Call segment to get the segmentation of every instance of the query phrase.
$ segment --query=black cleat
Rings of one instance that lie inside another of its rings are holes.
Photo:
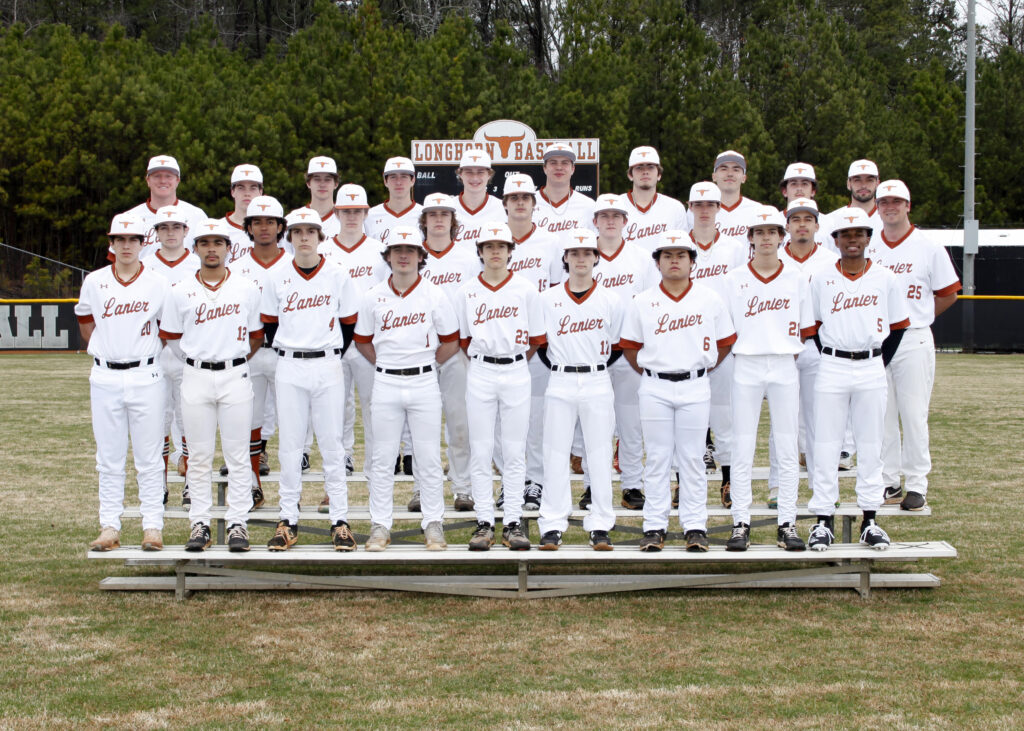
[[[686,542],[686,551],[691,552],[706,552],[710,549],[706,531],[694,529],[686,532],[684,537]]]
[[[898,485],[896,486],[888,486],[884,488],[883,497],[883,504],[901,504],[904,498],[902,487]]]
[[[807,545],[811,550],[820,551],[827,550],[834,543],[835,539],[833,530],[834,524],[831,518],[820,518],[811,529]]]
[[[413,476],[413,459],[411,455],[405,455],[402,460],[402,469],[404,474],[408,476]]]
[[[190,507],[191,503],[190,490],[188,484],[186,483],[182,491],[182,496],[181,505],[186,508]]]
[[[540,550],[557,550],[562,544],[562,533],[556,530],[552,530],[545,533],[540,540],[539,547]]]
[[[335,551],[340,551],[347,552],[356,550],[356,542],[348,523],[344,521],[340,521],[333,525],[331,531],[332,543]]]
[[[738,523],[733,525],[732,534],[726,543],[726,551],[745,551],[749,548],[750,542],[750,528],[749,524],[743,523]]]
[[[226,464],[225,464],[220,467],[219,472],[220,476],[226,476],[230,473]]]
[[[582,494],[578,504],[581,510],[587,510],[591,506],[592,500],[591,490],[590,486],[585,486],[584,492]]]
[[[251,510],[254,510],[262,506],[265,502],[265,498],[261,486],[257,485],[252,488],[251,492],[253,504]]]
[[[630,488],[632,489],[623,490],[620,503],[622,507],[632,510],[642,510],[645,503],[645,497],[639,488]]]
[[[788,522],[778,526],[777,531],[777,546],[788,551],[803,551],[807,548],[804,542],[798,535],[795,524]]]
[[[279,521],[277,525],[275,534],[268,542],[267,546],[270,551],[285,551],[297,542],[297,525],[293,526],[284,521]]]
[[[541,502],[543,486],[540,484],[527,481],[525,488],[523,510],[539,510]]]
[[[589,545],[596,551],[609,551],[613,550],[613,546],[611,542],[607,531],[599,530],[590,531],[590,536]]]
[[[492,525],[486,522],[478,521],[476,530],[473,533],[468,544],[468,550],[473,551],[487,551],[494,543],[494,530]]]
[[[246,552],[250,550],[250,544],[246,526],[236,523],[228,527],[228,548],[230,552]]]
[[[639,550],[646,552],[658,552],[663,549],[666,534],[665,530],[658,529],[645,531],[639,543]]]
[[[209,526],[197,521],[192,527],[189,539],[185,545],[185,550],[192,552],[199,552],[203,551],[213,543]]]
[[[531,546],[530,541],[519,522],[513,522],[503,526],[502,537],[502,544],[512,550],[529,550]]]
[[[877,550],[886,550],[890,544],[890,540],[886,532],[877,525],[874,520],[867,520],[862,523],[861,528],[860,543]]]
[[[918,511],[922,510],[926,507],[927,503],[926,497],[920,493],[912,491],[908,491],[900,504],[900,509],[907,511]]]
[[[309,453],[303,453],[301,464],[301,471],[306,472],[310,470],[311,466],[309,457]]]

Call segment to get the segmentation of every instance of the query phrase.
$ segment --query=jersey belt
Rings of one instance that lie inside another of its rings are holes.
[[[707,369],[703,368],[693,371],[665,372],[657,372],[644,368],[643,370],[645,374],[651,377],[674,382],[684,381],[701,377],[705,375]]]
[[[376,367],[376,372],[388,375],[407,376],[412,376],[424,374],[432,371],[434,367],[433,365],[424,365],[426,366],[400,369],[388,369],[379,367]]]
[[[230,361],[200,361],[190,358],[186,358],[185,361],[188,365],[205,370],[218,371],[244,364],[247,360],[244,356]]]
[[[151,365],[155,362],[155,358],[151,357],[144,361],[116,362],[105,361],[94,357],[94,361],[97,366],[105,367],[114,370],[125,370],[135,368],[144,365]]]
[[[859,351],[847,351],[835,349],[828,346],[822,348],[822,354],[850,360],[864,360],[880,356],[882,352],[881,348],[875,348],[871,350]]]
[[[282,357],[288,357],[300,359],[310,359],[326,357],[328,355],[340,355],[342,351],[341,347],[326,351],[289,351],[282,349],[274,348],[275,352]]]
[[[505,365],[509,365],[523,360],[525,356],[521,353],[510,357],[500,357],[478,354],[471,356],[474,358],[490,364]]]
[[[554,372],[577,373],[585,373],[605,371],[607,367],[605,364],[577,366],[572,366],[556,365],[552,364],[550,369]]]

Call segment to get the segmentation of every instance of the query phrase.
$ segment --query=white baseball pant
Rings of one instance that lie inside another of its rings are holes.
[[[883,446],[883,485],[899,487],[901,471],[905,478],[905,490],[927,495],[928,475],[931,469],[928,417],[935,372],[935,354],[933,334],[929,327],[907,329],[895,354],[886,369],[888,389]],[[903,433],[901,444],[900,431],[901,424]]]
[[[444,414],[444,426],[449,466],[448,477],[452,484],[452,494],[469,494],[471,490],[470,463],[470,433],[468,421],[466,396],[467,388],[468,359],[465,353],[460,350],[438,367],[438,378]]]
[[[538,527],[541,534],[554,530],[564,532],[568,527],[568,518],[572,508],[571,482],[569,462],[575,424],[579,421],[583,431],[584,449],[591,466],[591,487],[592,503],[583,523],[584,531],[611,531],[616,523],[612,507],[612,442],[614,431],[614,394],[607,369],[598,372],[580,373],[551,372],[544,402],[544,420],[543,467],[546,480],[541,499]]]
[[[354,390],[358,391],[363,427],[363,436],[364,452],[363,469],[364,475],[369,476],[371,471],[372,457],[371,397],[375,372],[374,367],[358,350],[354,345],[350,345],[341,359],[347,391],[343,443],[346,455],[353,456],[355,440],[355,431],[354,427],[355,411]]]
[[[809,489],[813,484],[813,464],[814,414],[813,410],[814,398],[814,386],[821,356],[813,342],[809,340],[795,361],[799,376],[799,452],[804,455]],[[779,467],[776,455],[774,431],[769,433],[769,487],[779,487]],[[845,440],[843,450],[847,450]]]
[[[621,472],[620,487],[623,492],[630,489],[644,490],[643,467],[643,437],[640,422],[640,409],[638,399],[638,391],[642,377],[632,368],[624,357],[620,357],[609,368],[614,396],[615,430],[619,443],[619,467]],[[588,459],[585,451],[580,451],[583,466],[584,484],[590,485]],[[577,453],[578,446],[582,446],[582,435],[577,424],[573,445],[573,454]]]
[[[881,450],[887,387],[881,356],[856,362],[822,354],[815,386],[814,407],[814,468],[813,491],[807,507],[816,515],[833,515],[839,498],[838,463],[848,419],[852,418],[854,439],[858,455],[856,486],[857,504],[863,510],[875,510],[882,504],[883,492]]]
[[[550,375],[550,369],[537,357],[532,357],[529,362],[528,367],[530,372],[532,389],[529,432],[527,438],[527,458],[526,478],[536,484],[546,485],[546,481],[544,469],[544,423],[545,397]]]
[[[159,357],[160,366],[164,376],[166,387],[164,429],[164,435],[171,434],[171,450],[169,458],[171,464],[175,464],[183,456],[182,441],[183,429],[181,411],[180,392],[182,372],[185,365],[184,360],[169,347],[162,350]]]
[[[229,471],[227,478],[227,508],[224,516],[228,525],[239,523],[245,526],[252,503],[251,489],[253,482],[249,450],[249,427],[252,419],[253,391],[247,363],[217,371],[186,366],[182,380],[182,413],[189,454],[187,480],[191,493],[190,523],[201,522],[210,526],[212,505],[212,468],[218,425],[220,430],[222,452]]]
[[[710,387],[710,427],[713,434],[717,461],[723,466],[731,466],[733,437],[732,430],[732,415],[731,402],[734,362],[734,355],[730,352],[725,358],[709,375]],[[702,448],[706,446],[706,429],[705,435],[700,438]]]
[[[163,529],[164,464],[163,460],[164,408],[167,388],[159,364],[154,364],[123,370],[114,370],[95,364],[90,372],[90,400],[93,430],[96,443],[96,468],[98,475],[99,517],[101,527],[110,526],[120,531],[123,510],[127,452],[130,437],[137,478],[143,529]]]

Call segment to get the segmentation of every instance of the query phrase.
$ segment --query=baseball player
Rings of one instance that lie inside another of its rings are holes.
[[[777,545],[788,550],[804,550],[805,544],[796,532],[796,512],[799,468],[798,460],[799,382],[796,358],[803,349],[802,338],[813,334],[807,278],[795,267],[787,266],[779,259],[779,248],[785,234],[785,219],[774,207],[764,206],[753,215],[748,226],[748,236],[754,255],[748,265],[730,270],[725,279],[726,302],[737,336],[731,352],[735,355],[732,400],[733,445],[731,486],[733,529],[725,548],[730,551],[745,551],[750,543],[751,477],[762,401],[767,397],[779,473]]]
[[[458,195],[456,210],[457,227],[454,241],[476,259],[473,248],[482,234],[484,223],[504,220],[506,216],[501,201],[487,192],[494,175],[490,157],[485,151],[471,148],[462,153],[456,175],[462,187],[462,192]]]
[[[930,327],[933,321],[955,303],[961,285],[947,251],[910,223],[911,198],[908,187],[901,180],[886,180],[877,187],[878,212],[884,228],[877,240],[869,243],[866,256],[875,264],[891,270],[905,296],[910,315],[909,327],[895,344],[895,351],[886,369],[888,393],[883,444],[883,477],[886,503],[899,503],[903,510],[922,510],[927,503],[927,476],[931,468],[929,445],[928,414],[935,369],[934,340]],[[900,483],[901,471],[906,481],[906,494],[904,498]],[[903,432],[902,444],[900,438],[900,425]]]
[[[817,181],[814,167],[807,163],[797,162],[788,165],[779,186],[780,191],[785,202],[784,211],[790,202],[799,198],[814,200],[817,190]],[[816,243],[835,252],[834,242],[828,232],[822,231],[819,226],[819,231],[816,237]],[[784,239],[783,244],[788,243],[788,234]]]
[[[733,223],[724,228],[718,225],[718,219],[725,210],[722,203],[723,192],[713,183],[702,182],[692,185],[689,197],[689,211],[694,221],[688,238],[696,247],[697,257],[689,272],[688,279],[709,286],[725,300],[724,277],[731,269],[745,266],[749,258],[746,244],[723,232],[741,227],[744,238],[748,221],[739,224],[737,210],[744,209],[748,215],[760,205],[745,199],[729,214]],[[722,478],[720,496],[723,507],[731,507],[730,485],[731,481],[731,404],[733,359],[728,355],[711,373],[709,378],[711,391],[710,429],[714,434],[714,445],[707,434],[705,440],[705,467],[713,471],[715,454],[721,464]],[[740,164],[727,158],[716,170],[729,179],[744,177],[737,169]],[[672,504],[678,507],[678,500],[674,499]],[[725,152],[719,158],[728,157]]]
[[[249,550],[247,515],[252,506],[252,477],[248,468],[250,449],[245,436],[252,419],[253,393],[247,360],[257,352],[264,338],[260,315],[260,291],[253,282],[231,272],[225,265],[230,248],[230,228],[220,221],[208,219],[200,223],[195,238],[195,250],[202,263],[196,274],[173,287],[161,324],[160,337],[182,351],[186,365],[182,377],[181,396],[184,427],[190,453],[186,479],[191,492],[190,518],[191,528],[185,551],[203,551],[211,544],[212,468],[217,429],[219,424],[222,451],[229,469],[225,519],[228,524],[228,550],[239,553]]]
[[[557,237],[536,223],[537,188],[528,175],[518,173],[507,176],[503,190],[503,204],[515,247],[509,267],[510,271],[526,278],[542,292],[562,281],[561,249]],[[527,442],[527,461],[525,510],[539,510],[544,481],[543,468],[543,419],[544,397],[550,373],[546,354],[542,351],[537,357],[529,360],[532,388],[530,419]],[[496,448],[495,461],[502,468],[502,459]],[[503,492],[498,504],[500,508]],[[498,438],[496,447],[501,446]]]
[[[873,161],[865,159],[853,161],[849,167],[846,187],[850,192],[850,203],[821,217],[821,224],[822,234],[830,236],[833,220],[838,221],[850,208],[857,207],[864,211],[868,216],[874,231],[873,238],[877,237],[882,227],[882,223],[879,217],[876,202],[876,192],[880,179],[877,165]]]
[[[365,226],[366,234],[372,238],[379,240],[386,246],[390,239],[391,231],[397,226],[417,227],[422,207],[413,199],[413,189],[415,182],[415,168],[410,158],[400,157],[388,158],[385,164],[383,174],[384,183],[389,193],[388,200],[370,209]]]
[[[716,218],[716,226],[723,235],[745,242],[747,223],[752,209],[761,204],[742,195],[742,185],[746,180],[747,164],[743,154],[733,150],[727,150],[718,154],[713,167],[712,180],[720,190],[720,209]],[[689,222],[694,225],[694,217],[691,210],[689,214]]]
[[[153,228],[160,247],[149,261],[149,268],[167,281],[170,286],[186,278],[194,275],[200,264],[198,257],[183,246],[188,234],[187,219],[176,206],[166,206],[158,210]],[[187,447],[183,442],[183,429],[180,402],[180,386],[184,360],[171,349],[164,348],[160,354],[160,364],[166,380],[167,390],[164,431],[165,435],[164,453],[165,467],[169,457],[177,466],[178,473],[183,476],[187,469]],[[188,488],[186,483],[182,497],[187,497]]]
[[[394,484],[393,463],[399,448],[403,425],[408,421],[415,453],[414,476],[422,497],[422,526],[427,550],[446,550],[442,520],[444,509],[440,445],[442,399],[435,370],[459,350],[458,321],[448,297],[435,285],[419,276],[427,257],[420,232],[414,227],[398,226],[390,230],[383,256],[391,270],[389,278],[366,291],[356,324],[355,343],[376,369],[372,398],[373,458],[369,483],[371,527],[365,550],[382,552],[390,542]]]
[[[150,159],[147,166],[146,181],[150,192],[149,199],[125,212],[140,222],[147,229],[140,258],[144,259],[153,254],[157,247],[155,233],[152,228],[158,210],[164,206],[175,205],[187,219],[191,233],[185,243],[190,248],[198,222],[206,218],[206,214],[199,208],[177,198],[177,188],[180,181],[181,171],[178,163],[174,157],[167,155],[158,155]],[[108,254],[108,258],[112,259],[112,254]]]
[[[244,230],[252,245],[247,253],[228,266],[232,272],[253,282],[262,294],[268,280],[277,272],[290,269],[292,257],[280,247],[280,242],[284,236],[286,221],[281,204],[272,196],[258,196],[250,202],[243,225]],[[264,434],[264,427],[268,419],[268,412],[276,415],[276,409],[268,408],[268,402],[275,402],[275,376],[279,359],[273,349],[276,323],[264,323],[264,339],[259,350],[249,360],[249,375],[254,393],[250,436],[250,459],[255,477],[252,487],[254,509],[262,506],[265,500],[260,477],[269,473],[266,448],[269,432]],[[223,466],[220,473],[227,474],[227,466]]]
[[[338,191],[335,206],[335,215],[339,223],[339,233],[321,244],[319,252],[342,267],[348,274],[360,298],[370,288],[386,276],[387,268],[381,257],[383,246],[380,241],[369,237],[363,231],[369,208],[365,189],[361,186],[349,183],[341,186]],[[343,438],[347,474],[353,474],[355,467],[353,460],[355,439],[355,390],[359,395],[363,428],[364,456],[363,473],[369,475],[372,451],[371,397],[374,375],[373,365],[354,347],[348,347],[342,358],[344,381],[347,389]],[[326,495],[318,510],[328,512],[329,499]]]
[[[469,550],[487,550],[494,542],[494,502],[491,464],[494,452],[496,418],[500,421],[503,462],[502,495],[508,497],[504,502],[502,544],[513,550],[528,550],[531,544],[521,524],[525,485],[526,447],[530,416],[532,385],[527,362],[540,341],[543,325],[537,290],[533,282],[510,271],[508,266],[515,244],[508,226],[499,221],[484,225],[477,247],[484,270],[459,289],[455,304],[460,326],[460,342],[470,360],[467,377],[466,400],[470,434],[471,472],[477,527],[469,542]]]
[[[639,545],[641,551],[660,551],[664,545],[671,505],[670,468],[678,465],[680,492],[679,518],[688,552],[707,552],[707,481],[703,460],[703,438],[708,427],[711,398],[708,370],[724,360],[736,338],[725,303],[711,287],[690,280],[689,273],[697,257],[697,248],[686,231],[670,229],[651,253],[661,276],[661,283],[636,295],[626,306],[620,343],[629,362],[642,375],[639,402],[646,455],[644,478],[646,491],[643,526],[644,534]]]
[[[541,342],[546,345],[551,374],[545,395],[544,418],[544,474],[547,482],[541,503],[538,527],[542,536],[538,546],[542,550],[557,550],[568,527],[568,518],[572,508],[569,461],[574,429],[578,419],[582,427],[591,480],[592,501],[583,526],[589,533],[589,545],[595,550],[613,550],[609,534],[616,522],[612,507],[612,442],[614,435],[614,396],[607,368],[613,349],[618,347],[623,311],[621,300],[611,290],[596,283],[593,274],[600,257],[593,230],[578,228],[563,236],[563,265],[567,275],[564,285],[546,290],[539,296],[545,334]]]
[[[338,222],[334,214],[335,198],[335,192],[339,187],[339,178],[337,164],[333,158],[324,156],[312,157],[307,165],[306,184],[310,191],[310,202],[307,207],[316,211],[321,217],[322,231],[327,238],[333,237],[338,231]]]
[[[626,214],[628,219],[622,234],[625,241],[639,245],[649,253],[659,239],[661,234],[670,229],[689,229],[690,225],[684,205],[678,200],[657,192],[657,184],[662,179],[663,170],[657,150],[649,145],[632,149],[628,161],[628,177],[632,182],[632,190],[622,197],[627,208]]]
[[[287,551],[297,540],[303,450],[307,432],[311,421],[323,460],[325,489],[329,498],[332,543],[336,551],[354,551],[357,544],[347,521],[348,506],[344,448],[342,442],[345,390],[341,355],[346,344],[341,324],[354,324],[359,303],[355,288],[344,269],[317,252],[324,238],[319,213],[310,208],[299,208],[286,216],[287,236],[296,252],[289,266],[275,270],[265,282],[262,293],[261,320],[268,324],[277,323],[273,348],[279,357],[275,378],[279,428],[279,458],[281,466],[279,519],[275,534],[267,544],[270,551]]]
[[[245,228],[245,220],[248,215],[249,206],[253,199],[263,195],[263,174],[257,166],[249,164],[240,164],[233,169],[230,180],[230,194],[234,202],[234,208],[222,219],[229,227],[232,233],[231,250],[228,262],[229,266],[235,261],[243,257],[253,247],[253,242]]]
[[[546,183],[540,190],[533,213],[534,220],[539,228],[562,238],[568,231],[577,228],[588,228],[592,225],[594,200],[587,196],[574,190],[571,186],[571,178],[574,172],[577,155],[569,145],[554,142],[546,148],[543,155],[543,170],[546,177]]]
[[[814,477],[809,508],[818,518],[810,532],[808,546],[813,550],[826,550],[834,541],[833,517],[838,497],[838,459],[848,418],[852,415],[854,438],[858,454],[856,491],[858,506],[863,510],[860,543],[882,551],[889,546],[889,537],[875,522],[877,508],[883,503],[883,491],[881,451],[887,388],[883,356],[890,333],[905,329],[909,323],[907,301],[894,274],[864,257],[873,230],[866,214],[858,208],[851,208],[836,224],[833,233],[841,256],[836,266],[818,270],[811,278],[810,291],[822,354],[815,383],[814,408]]]
[[[162,450],[166,384],[157,361],[161,347],[157,327],[170,287],[165,280],[145,267],[138,258],[149,227],[130,215],[120,214],[114,217],[107,236],[116,258],[112,264],[89,274],[85,279],[75,311],[82,340],[94,362],[90,375],[90,396],[93,430],[97,446],[96,461],[99,478],[99,506],[100,534],[89,546],[90,550],[108,551],[119,547],[128,441],[130,435],[136,470],[142,516],[144,550],[162,550],[164,488]]]

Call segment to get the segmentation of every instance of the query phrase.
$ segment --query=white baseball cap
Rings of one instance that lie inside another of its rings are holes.
[[[333,158],[325,156],[315,156],[309,160],[307,168],[307,176],[320,173],[326,173],[336,176],[338,175],[336,162]]]
[[[910,190],[902,180],[894,179],[890,179],[879,184],[875,192],[876,199],[891,197],[898,198],[906,201],[911,202]]]
[[[392,230],[385,248],[406,245],[417,247],[425,251],[426,250],[423,244],[423,234],[418,228],[409,226],[396,226]]]
[[[161,224],[168,223],[179,223],[188,226],[188,220],[183,211],[176,205],[161,206],[157,211],[153,225],[155,227]]]
[[[406,157],[394,157],[387,159],[383,172],[385,178],[388,174],[395,173],[403,173],[415,176],[415,167],[412,161]]]
[[[682,249],[692,252],[696,256],[697,248],[688,232],[678,229],[669,229],[661,234],[652,253],[656,260],[661,250]]]
[[[763,205],[754,209],[749,218],[747,223],[748,229],[748,234],[754,227],[774,225],[784,230],[786,222],[782,213],[773,206],[767,205]]]
[[[426,196],[422,205],[422,212],[437,210],[445,210],[454,214],[456,210],[454,197],[441,193],[433,193]]]
[[[147,168],[147,176],[151,173],[159,171],[167,171],[172,172],[180,177],[180,168],[175,158],[168,155],[161,155],[150,158]]]
[[[703,181],[692,185],[690,191],[688,202],[703,201],[708,201],[721,203],[721,191],[715,183]]]
[[[598,249],[597,236],[595,232],[589,229],[581,228],[575,228],[568,231],[560,237],[562,242],[562,250],[566,251],[574,249]]]
[[[810,164],[797,162],[787,166],[785,173],[782,179],[782,183],[794,179],[804,179],[816,182],[816,179],[814,167]]]
[[[787,222],[789,217],[798,212],[805,212],[813,214],[817,220],[819,216],[819,210],[814,200],[812,199],[800,197],[793,200],[788,203],[785,213]]]
[[[274,196],[256,196],[248,205],[245,218],[262,217],[270,217],[285,220],[283,208],[279,201]]]
[[[865,159],[855,160],[850,166],[848,173],[848,178],[857,175],[869,175],[879,177],[878,167],[873,161]]]
[[[492,168],[492,162],[488,153],[483,150],[472,148],[465,149],[460,157],[459,168],[467,168],[472,167],[490,169]]]
[[[263,184],[263,176],[261,171],[258,166],[247,164],[242,164],[237,166],[233,169],[230,181],[232,185],[239,182],[253,181],[261,185]]]
[[[553,143],[546,148],[543,155],[543,160],[546,162],[549,158],[556,157],[567,157],[571,162],[575,163],[577,159],[576,152],[569,145],[562,143]]]
[[[232,232],[228,225],[224,219],[210,219],[208,218],[201,221],[196,227],[194,232],[195,242],[207,237],[219,237],[224,239],[230,244]]]
[[[335,210],[342,209],[369,209],[366,190],[362,186],[352,183],[347,183],[340,186],[336,195]]]
[[[147,228],[139,219],[127,213],[122,213],[114,216],[110,225],[108,236],[118,235],[133,236],[138,236],[144,239],[148,233]]]
[[[628,165],[628,169],[640,164],[651,164],[660,165],[660,158],[656,149],[650,146],[641,146],[633,149],[629,156]]]
[[[606,211],[621,212],[624,216],[628,216],[628,208],[624,197],[614,194],[602,194],[597,198],[593,212],[595,216],[600,212]]]
[[[727,150],[718,154],[714,162],[713,171],[718,169],[723,164],[731,162],[736,163],[740,165],[745,174],[747,170],[747,164],[744,156],[739,152],[732,150]]]
[[[523,193],[527,193],[536,197],[537,193],[536,185],[532,178],[528,175],[523,173],[513,173],[506,178],[503,191],[503,197],[512,194]]]
[[[867,213],[858,207],[851,207],[842,210],[840,215],[833,214],[832,221],[834,225],[831,235],[836,238],[838,233],[843,230],[854,229],[865,229],[873,233],[873,228]]]
[[[320,215],[315,211],[308,207],[302,207],[289,212],[286,217],[286,229],[290,229],[300,225],[312,225],[319,229],[323,229]]]
[[[481,228],[481,235],[476,242],[477,246],[489,242],[500,242],[508,244],[510,246],[514,246],[515,242],[509,227],[505,222],[499,221],[487,221]]]

